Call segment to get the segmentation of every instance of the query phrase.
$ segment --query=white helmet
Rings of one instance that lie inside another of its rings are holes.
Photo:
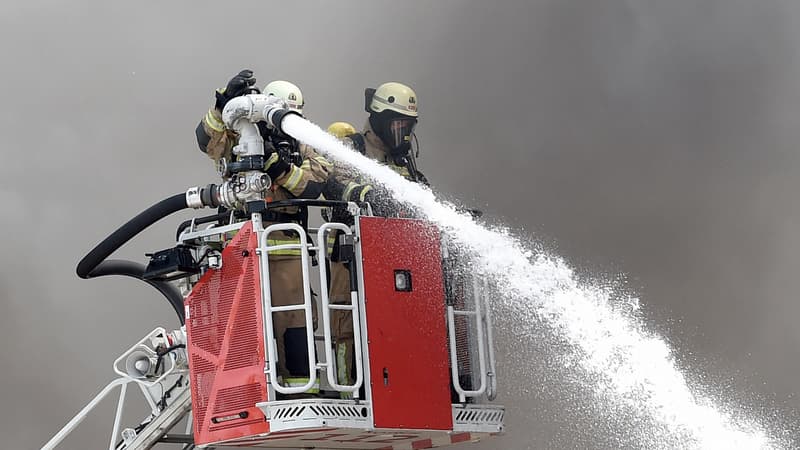
[[[413,89],[406,85],[395,82],[389,82],[383,84],[373,91],[368,106],[368,112],[372,112],[379,113],[385,110],[390,110],[411,117],[418,117],[417,100],[417,96]]]
[[[290,82],[282,80],[278,80],[268,83],[263,90],[263,94],[272,95],[282,99],[286,102],[289,109],[296,111],[302,115],[303,113],[304,101],[302,93],[298,86]]]

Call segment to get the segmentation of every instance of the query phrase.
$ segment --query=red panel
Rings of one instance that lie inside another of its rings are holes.
[[[433,225],[419,220],[361,217],[360,222],[361,244],[366,302],[366,308],[373,404],[375,426],[381,428],[452,430],[452,412],[450,400],[450,382],[446,335],[446,321],[439,232]],[[400,292],[395,289],[395,270],[407,270],[411,272],[412,292]]]
[[[264,374],[264,356],[259,272],[256,252],[257,238],[248,222],[222,252],[223,266],[221,270],[209,270],[196,285],[185,301],[188,310],[186,322],[189,354],[195,441],[198,445],[217,441],[240,438],[268,432],[269,426],[262,412],[254,405],[267,399],[266,382]]]

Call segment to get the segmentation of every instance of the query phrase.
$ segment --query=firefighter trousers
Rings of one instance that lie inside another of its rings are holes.
[[[331,322],[332,334],[335,339],[334,350],[336,358],[337,380],[339,384],[353,384],[355,379],[354,366],[355,357],[354,352],[353,316],[351,311],[331,310]],[[342,262],[331,262],[330,277],[330,301],[334,304],[350,304],[350,277],[348,268]]]
[[[273,327],[277,351],[277,368],[278,374],[283,380],[283,385],[291,386],[307,384],[309,376],[309,369],[305,311],[291,311],[277,312],[273,314]],[[277,306],[303,304],[303,281],[300,257],[296,256],[269,256],[269,271],[272,305]],[[316,302],[312,300],[312,320],[315,330],[317,325],[317,313]]]

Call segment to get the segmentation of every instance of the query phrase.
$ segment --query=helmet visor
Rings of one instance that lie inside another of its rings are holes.
[[[417,123],[417,119],[413,118],[404,117],[391,119],[388,123],[387,131],[386,135],[389,140],[388,144],[395,149],[400,148],[406,145],[410,145],[412,134]]]

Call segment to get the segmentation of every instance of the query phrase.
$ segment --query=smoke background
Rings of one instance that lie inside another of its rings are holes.
[[[800,365],[800,308],[796,297],[800,172],[797,143],[800,5],[778,0],[652,0],[468,2],[304,2],[300,5],[259,2],[199,4],[182,0],[168,3],[34,0],[0,4],[0,85],[4,90],[0,127],[3,136],[0,193],[3,257],[0,261],[0,405],[0,448],[39,448],[111,378],[111,361],[154,326],[178,326],[166,302],[145,284],[118,278],[83,281],[74,276],[74,265],[93,245],[133,215],[161,198],[216,179],[211,163],[196,148],[193,129],[213,100],[212,91],[244,66],[255,70],[261,85],[272,79],[290,79],[304,90],[309,118],[323,126],[338,119],[363,124],[363,88],[396,79],[415,87],[420,99],[421,167],[439,191],[485,210],[492,219],[517,227],[566,258],[586,277],[625,278],[627,288],[640,295],[646,321],[674,344],[678,363],[690,370],[688,377],[734,408],[788,430],[796,430]],[[529,348],[518,347],[511,327],[498,323],[503,403],[508,407],[506,436],[464,448],[610,447],[643,445],[625,438],[629,424],[599,404],[557,362],[546,338]],[[184,213],[153,227],[120,251],[117,256],[143,261],[142,253],[167,247]],[[64,448],[87,448],[110,431],[110,421],[95,417]]]

